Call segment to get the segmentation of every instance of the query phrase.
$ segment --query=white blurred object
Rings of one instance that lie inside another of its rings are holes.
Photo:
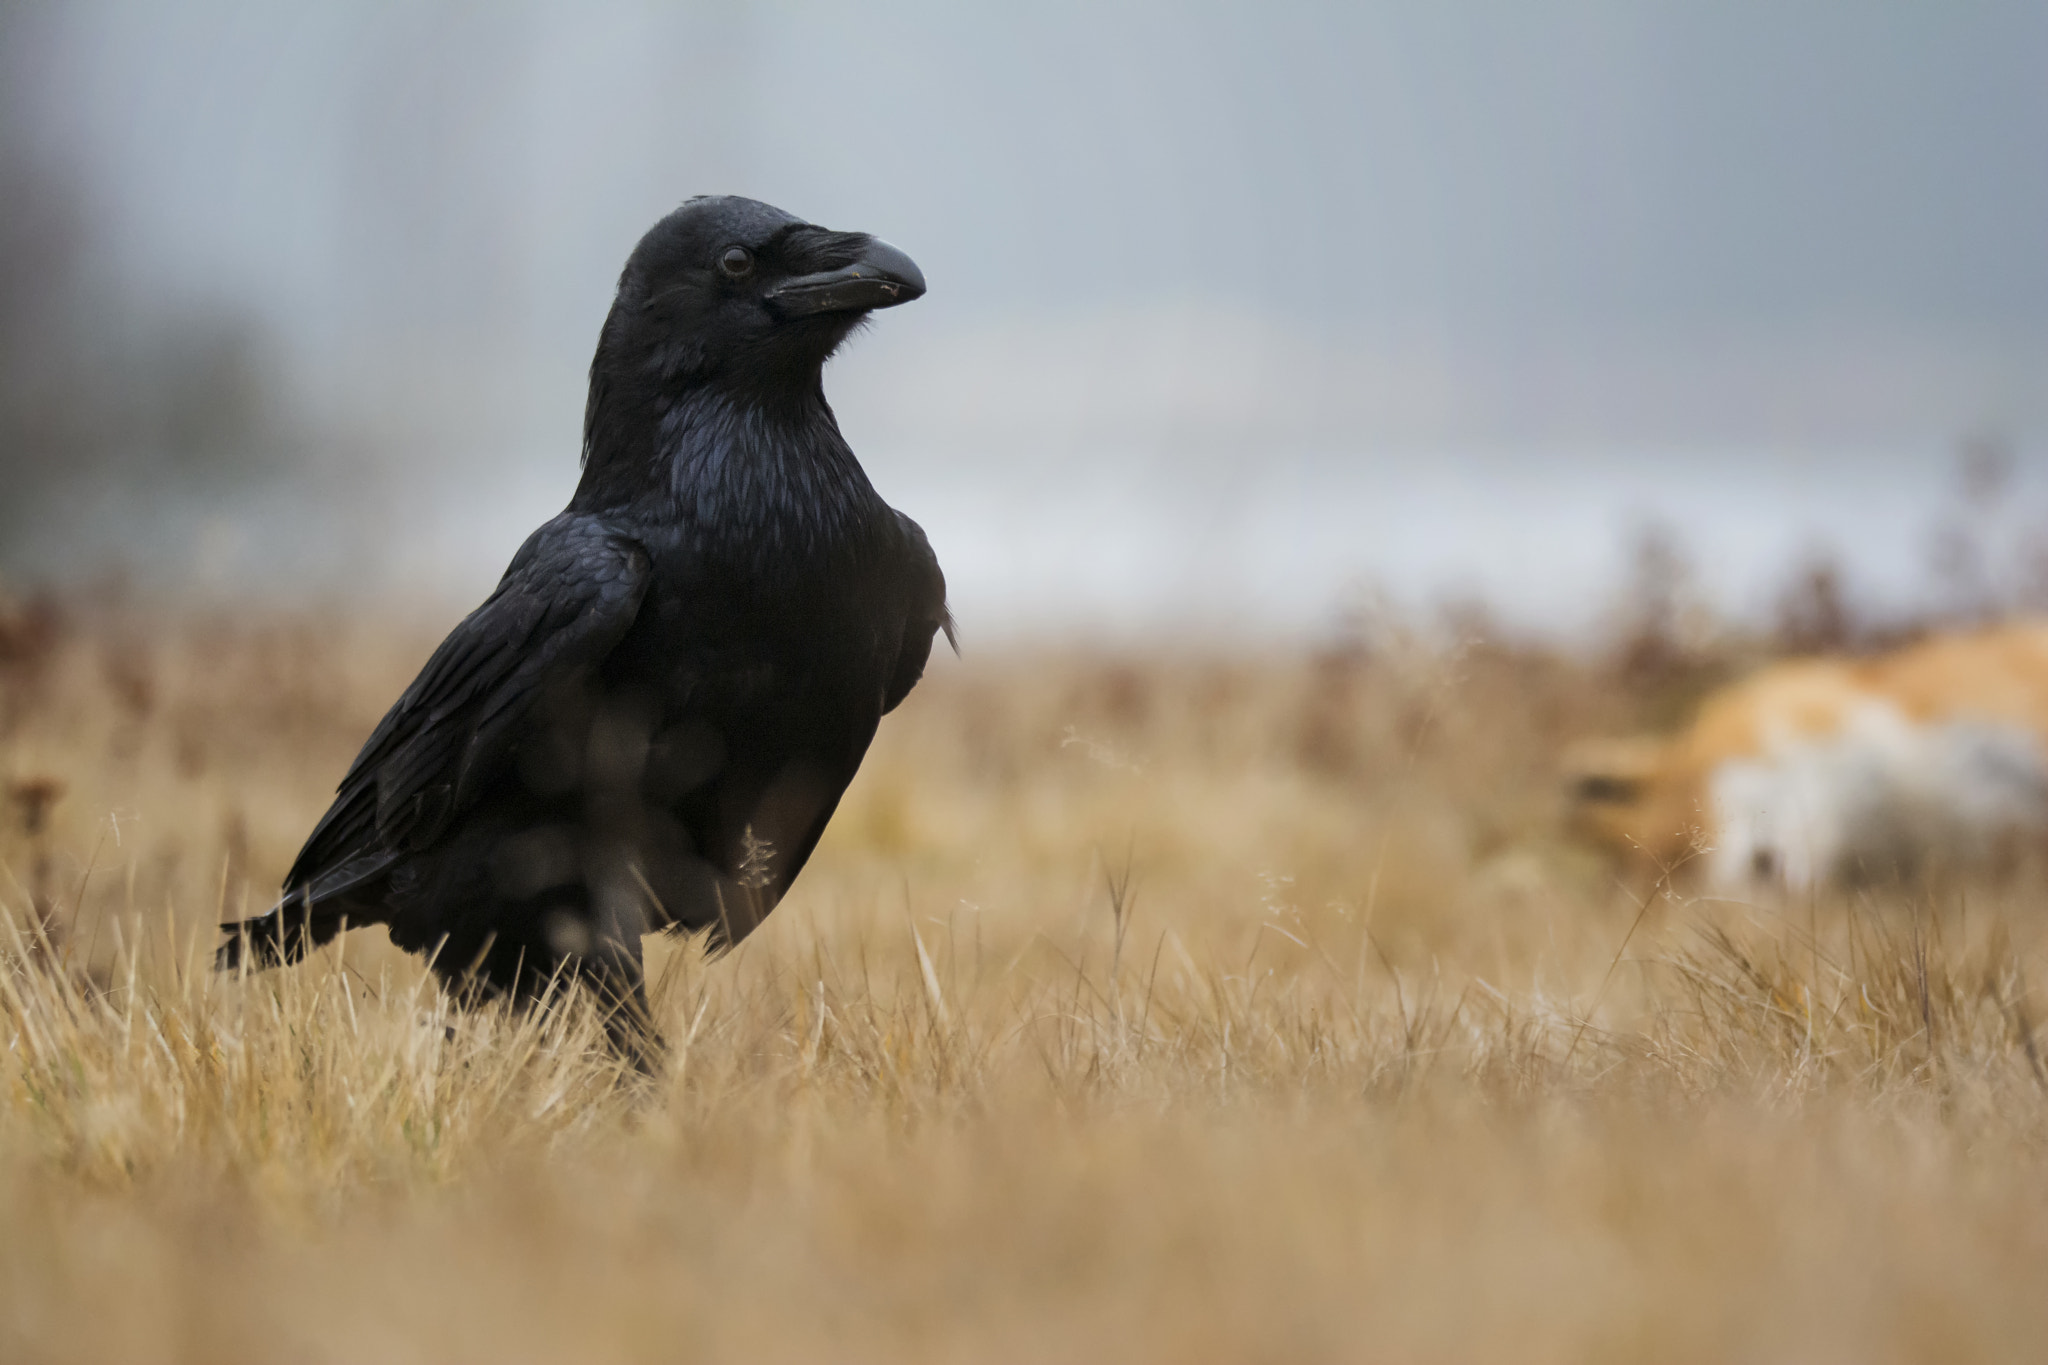
[[[1724,761],[1708,784],[1715,840],[1708,856],[1710,881],[1728,891],[1764,884],[1802,892],[1831,881],[1854,881],[1908,874],[1933,863],[1983,865],[2012,841],[2048,827],[2048,756],[2039,737],[2016,725],[1973,720],[1916,722],[1894,703],[1870,699],[1846,707],[1839,730],[1824,736],[1774,735],[1761,756]]]
[[[1759,890],[1807,891],[1820,886],[2014,865],[2031,846],[2048,846],[2048,623],[2032,622],[1937,636],[1871,659],[1811,658],[1774,663],[1708,696],[1687,728],[1668,738],[1595,741],[1566,759],[1572,822],[1588,838],[1665,876],[1695,863],[1713,889],[1734,895]]]

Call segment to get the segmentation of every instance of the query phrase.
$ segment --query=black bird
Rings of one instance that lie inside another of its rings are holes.
[[[439,977],[472,993],[536,1001],[555,977],[580,978],[601,989],[622,1043],[649,1041],[640,940],[649,930],[706,931],[715,948],[737,943],[777,904],[809,857],[878,726],[920,679],[937,631],[954,640],[942,574],[921,528],[881,500],[840,432],[821,385],[823,363],[871,311],[918,299],[926,284],[906,254],[866,234],[828,231],[753,199],[693,198],[647,233],[628,258],[591,367],[579,485],[567,508],[526,540],[491,596],[453,631],[371,735],[287,876],[276,908],[228,929],[217,967],[293,962],[349,925],[384,923],[397,946],[429,954]]]

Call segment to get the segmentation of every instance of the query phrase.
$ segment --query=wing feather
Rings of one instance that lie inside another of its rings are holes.
[[[340,784],[335,801],[310,836],[286,880],[287,893],[316,884],[352,883],[374,874],[399,853],[431,842],[509,757],[520,722],[541,694],[602,662],[631,626],[649,585],[650,560],[643,546],[596,517],[564,514],[540,528],[522,547],[491,596],[454,629],[373,732]]]
[[[895,513],[912,555],[912,571],[906,619],[898,655],[884,694],[882,709],[884,715],[899,705],[921,678],[935,637],[942,630],[949,644],[958,652],[953,621],[947,609],[945,579],[922,527],[900,512]]]

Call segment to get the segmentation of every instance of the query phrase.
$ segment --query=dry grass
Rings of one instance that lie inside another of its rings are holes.
[[[1390,642],[1372,654],[1271,661],[1042,657],[945,662],[886,730],[799,891],[739,953],[715,962],[682,945],[654,954],[673,1065],[652,1087],[620,1081],[587,1014],[450,1016],[415,963],[363,933],[298,970],[238,981],[203,972],[202,929],[272,886],[360,738],[432,640],[339,621],[150,623],[108,609],[0,654],[0,778],[10,785],[0,893],[13,927],[0,961],[0,1361],[1070,1360],[1951,1360],[2039,1358],[2048,1314],[2048,1085],[2029,1013],[2048,923],[2033,887],[1975,888],[1768,908],[1634,898],[1558,836],[1550,769],[1559,745],[1657,705],[1565,660]]]

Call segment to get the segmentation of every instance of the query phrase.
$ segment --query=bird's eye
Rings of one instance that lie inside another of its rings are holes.
[[[720,260],[720,267],[729,277],[738,278],[746,276],[754,269],[754,259],[752,253],[743,247],[733,246],[726,249]]]

